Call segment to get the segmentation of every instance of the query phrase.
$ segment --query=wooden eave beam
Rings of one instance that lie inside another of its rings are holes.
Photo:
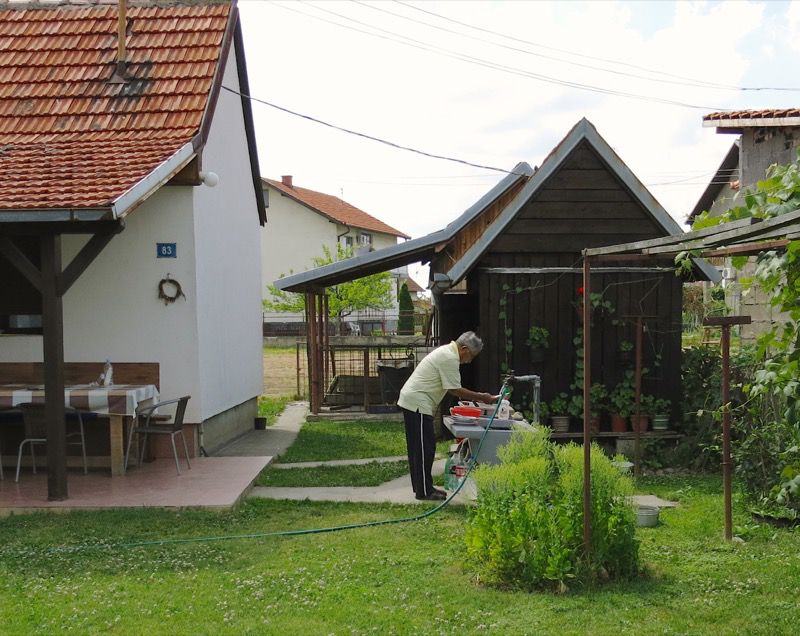
[[[41,293],[43,293],[43,279],[40,271],[16,245],[9,237],[0,236],[0,253],[8,259],[16,268],[31,284],[35,288]]]
[[[766,250],[779,249],[785,248],[790,243],[790,238],[777,240],[746,243],[725,248],[721,248],[703,252],[702,257],[709,257],[732,256],[737,255],[741,256],[750,255],[756,255]]]
[[[607,254],[620,254],[626,252],[637,252],[643,249],[665,245],[671,245],[711,235],[719,232],[719,226],[715,226],[683,234],[679,234],[633,242],[614,246],[591,248],[587,250],[587,255],[591,257]],[[750,226],[758,220],[751,218],[747,218],[725,224],[726,227],[733,228]]]
[[[797,223],[800,219],[800,209],[780,216],[768,219],[743,227],[719,231],[719,228],[724,226],[717,226],[718,232],[697,240],[691,238],[680,243],[677,250],[672,246],[646,248],[641,251],[646,254],[671,253],[678,251],[684,251],[710,248],[750,238],[756,238],[760,235],[767,235],[774,236],[776,231],[780,228]]]
[[[202,151],[201,149],[195,157],[165,184],[169,186],[198,186],[202,184],[202,180],[200,175],[202,160],[201,155]]]
[[[112,230],[94,234],[73,259],[61,274],[57,278],[57,291],[58,295],[63,296],[66,292],[107,245],[113,237],[124,229],[124,222],[121,222]]]

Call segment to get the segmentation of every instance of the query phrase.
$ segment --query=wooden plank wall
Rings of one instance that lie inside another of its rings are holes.
[[[112,362],[113,370],[113,379],[116,384],[155,384],[160,390],[160,364],[156,362]],[[42,384],[44,380],[44,371],[42,363],[9,362],[11,363],[0,363],[0,384]],[[97,380],[104,367],[104,362],[64,362],[65,385],[87,384]]]
[[[499,274],[485,271],[492,267],[529,268],[582,266],[581,249],[651,238],[666,234],[586,144],[577,148],[557,173],[538,191],[470,273],[467,286],[470,296],[477,299],[477,327],[485,342],[485,350],[474,363],[477,389],[494,390],[500,386],[501,366],[504,361],[505,328],[512,328],[513,346],[508,365],[518,374],[540,373],[544,401],[563,391],[568,391],[574,377],[576,357],[574,339],[580,326],[576,303],[582,282],[580,273],[558,274]],[[623,361],[618,348],[621,340],[635,341],[635,314],[657,316],[646,321],[648,329],[643,338],[644,363],[651,371],[644,380],[643,391],[677,401],[680,389],[680,353],[682,282],[671,273],[639,272],[594,275],[593,291],[602,291],[615,310],[613,317],[595,324],[592,347],[593,379],[613,387],[632,364]],[[551,333],[545,363],[533,362],[526,342],[529,326],[544,326]],[[507,297],[505,326],[499,317],[503,295]],[[441,319],[444,327],[455,319],[445,311]]]

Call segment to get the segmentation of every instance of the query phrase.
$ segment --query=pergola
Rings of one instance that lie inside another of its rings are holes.
[[[583,283],[585,296],[589,297],[591,286],[591,269],[593,264],[626,261],[649,261],[668,258],[673,259],[682,252],[690,253],[692,257],[706,258],[756,255],[764,251],[784,249],[792,241],[800,239],[800,209],[776,217],[765,219],[751,217],[679,235],[583,250]],[[723,416],[723,469],[725,512],[725,539],[732,539],[730,428],[729,393],[729,334],[731,325],[749,322],[749,317],[729,316],[715,320],[713,324],[722,326],[723,379],[722,388]],[[590,452],[592,435],[589,424],[591,412],[590,390],[591,382],[591,334],[590,303],[584,303],[584,349],[585,369],[583,393],[584,402],[583,425],[584,467],[584,491],[583,500],[584,522],[584,547],[588,555],[591,547],[591,491]],[[636,452],[638,461],[639,432],[636,426]],[[638,417],[640,405],[637,392],[635,410]]]

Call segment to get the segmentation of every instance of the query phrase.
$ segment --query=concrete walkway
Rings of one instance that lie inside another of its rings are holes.
[[[247,496],[271,499],[305,501],[331,501],[433,505],[439,502],[420,501],[415,499],[409,475],[405,475],[375,487],[266,487],[254,486]],[[274,424],[263,431],[250,431],[214,455],[227,457],[261,457],[271,461],[285,452],[295,440],[309,413],[308,402],[290,402]],[[274,469],[311,468],[322,466],[360,465],[376,462],[381,463],[403,461],[408,458],[403,455],[390,457],[279,464],[273,464]],[[461,505],[474,501],[476,493],[473,481],[469,480],[451,503]],[[678,504],[650,495],[632,497],[636,504],[670,508]],[[443,473],[445,459],[438,459],[433,466],[433,476]]]
[[[240,437],[213,455],[217,456],[238,457],[268,456],[273,459],[284,453],[294,442],[304,422],[309,411],[307,402],[298,401],[289,403],[273,425],[262,431],[258,430],[251,431]]]

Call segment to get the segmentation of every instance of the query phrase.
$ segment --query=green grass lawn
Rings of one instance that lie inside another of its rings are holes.
[[[404,475],[408,472],[408,465],[406,460],[398,462],[389,462],[383,463],[371,462],[367,464],[338,466],[323,466],[312,468],[294,468],[280,469],[267,467],[261,474],[255,483],[260,486],[287,487],[306,487],[329,486],[363,487],[376,486]]]
[[[321,534],[128,547],[124,544],[145,540],[254,534],[287,529],[320,528],[417,514],[419,507],[249,500],[232,512],[134,510],[15,516],[0,519],[0,631],[4,634],[100,633],[125,634],[477,634],[793,634],[797,632],[797,585],[800,580],[800,530],[755,524],[737,504],[734,523],[745,542],[728,544],[723,541],[721,484],[719,478],[662,478],[639,481],[640,491],[677,497],[681,507],[663,511],[660,527],[637,530],[645,572],[640,580],[555,595],[484,587],[476,581],[463,557],[464,508],[449,508],[423,521]]]
[[[403,456],[407,453],[403,423],[391,421],[315,421],[305,423],[299,433],[297,440],[279,459],[279,463],[292,463],[296,462]],[[445,453],[450,443],[442,442],[437,445],[437,452]]]
[[[267,426],[272,425],[289,402],[293,400],[291,396],[272,397],[263,395],[258,397],[258,415],[267,419]]]

